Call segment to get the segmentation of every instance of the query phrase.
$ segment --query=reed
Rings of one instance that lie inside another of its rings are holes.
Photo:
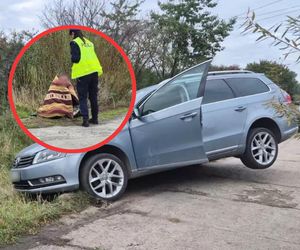
[[[15,73],[13,86],[14,94],[14,99],[17,106],[28,109],[35,112],[42,103],[50,83],[57,73],[65,72],[70,75],[71,71],[70,49],[70,38],[67,31],[59,31],[45,36],[35,43],[25,52],[18,65]],[[103,38],[99,36],[85,32],[86,36],[94,43],[96,52],[101,62],[104,74],[100,78],[100,83],[99,100],[100,106],[110,107],[123,106],[128,106],[131,98],[130,89],[131,91],[131,81],[128,69],[126,64],[119,52],[108,42]],[[75,80],[72,84],[76,85]]]

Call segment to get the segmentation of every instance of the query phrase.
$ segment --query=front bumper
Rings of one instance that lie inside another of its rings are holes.
[[[52,193],[70,191],[75,190],[79,188],[79,175],[78,175],[80,160],[81,160],[80,155],[76,154],[72,154],[60,159],[33,165],[23,168],[15,168],[11,169],[11,180],[16,190],[20,192],[33,193]],[[35,180],[45,177],[50,177],[53,176],[63,176],[63,181],[56,182],[50,183],[52,182],[41,184],[36,184]]]

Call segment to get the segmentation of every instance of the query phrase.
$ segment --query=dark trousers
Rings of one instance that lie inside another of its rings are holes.
[[[89,98],[91,108],[92,118],[93,119],[98,119],[98,99],[97,101],[98,93],[98,73],[96,72],[91,74],[81,77],[77,79],[77,90],[79,98],[79,104],[81,113],[83,117],[83,119],[89,119],[89,115],[88,108],[87,99]]]

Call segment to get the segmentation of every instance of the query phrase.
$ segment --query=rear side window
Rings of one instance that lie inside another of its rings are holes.
[[[254,78],[233,78],[229,79],[226,79],[226,81],[229,85],[234,91],[238,97],[246,96],[251,95],[267,92],[269,91],[269,89],[266,85],[266,84],[261,81],[260,79]]]
[[[207,80],[206,87],[205,85],[205,90],[203,100],[203,104],[207,103],[211,103],[228,99],[234,98],[234,95],[232,91],[228,86],[224,80],[214,79],[216,80]]]

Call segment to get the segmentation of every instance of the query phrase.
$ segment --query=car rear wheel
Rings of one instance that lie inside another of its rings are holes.
[[[247,139],[247,143],[245,153],[242,155],[241,160],[246,167],[253,169],[265,169],[270,167],[275,161],[277,157],[278,153],[278,143],[274,134],[271,130],[264,128],[255,128],[250,131]]]
[[[118,199],[124,192],[127,186],[128,178],[128,173],[126,168],[124,164],[120,159],[115,156],[111,154],[101,153],[102,154],[93,155],[85,162],[80,174],[80,180],[82,188],[94,197],[104,200],[110,201]]]

